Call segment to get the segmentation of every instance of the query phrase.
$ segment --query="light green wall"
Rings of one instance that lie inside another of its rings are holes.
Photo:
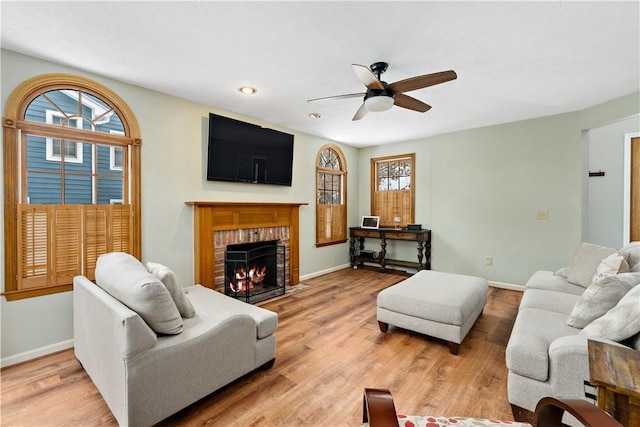
[[[433,269],[485,276],[488,280],[522,285],[535,269],[555,269],[565,265],[581,238],[584,199],[582,173],[586,165],[586,149],[581,131],[585,121],[599,123],[628,112],[632,103],[625,98],[620,105],[614,101],[607,106],[588,109],[588,120],[579,112],[459,132],[407,142],[362,149],[340,144],[347,158],[349,226],[357,225],[361,215],[369,214],[369,159],[376,156],[416,152],[416,221],[433,230]],[[303,278],[344,266],[348,263],[348,244],[315,248],[315,158],[320,147],[330,141],[286,129],[272,127],[295,134],[293,187],[207,182],[205,178],[207,120],[210,111],[258,124],[271,125],[242,116],[8,51],[1,50],[2,111],[10,91],[27,78],[44,73],[65,72],[84,75],[108,86],[127,102],[138,118],[143,139],[142,167],[143,261],[157,261],[171,266],[184,284],[193,282],[192,210],[183,203],[188,200],[301,202],[310,204],[301,208],[300,273]],[[72,292],[11,302],[1,299],[1,358],[4,365],[69,346],[72,342]],[[415,248],[389,244],[390,256],[415,257]],[[535,220],[536,210],[549,210],[549,220]],[[493,256],[494,267],[484,266],[485,256]]]
[[[558,269],[570,256],[580,240],[581,190],[579,155],[580,148],[579,114],[573,113],[447,134],[404,143],[361,149],[360,160],[361,184],[369,177],[368,158],[396,153],[416,152],[416,222],[432,230],[432,269],[481,276],[491,281],[522,285],[536,269]],[[549,211],[549,220],[536,220],[537,210]],[[360,210],[369,208],[369,195],[360,199]],[[396,245],[393,250],[406,256],[407,251]],[[493,266],[485,266],[485,257],[493,257]]]

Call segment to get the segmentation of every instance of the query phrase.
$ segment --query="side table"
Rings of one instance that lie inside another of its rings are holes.
[[[597,403],[599,407],[608,413],[625,426],[640,426],[640,351],[593,340],[588,340],[588,345],[590,376],[590,382],[599,389]]]

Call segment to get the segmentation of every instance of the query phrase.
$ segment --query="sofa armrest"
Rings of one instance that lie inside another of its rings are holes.
[[[73,299],[74,313],[73,319],[74,335],[74,353],[101,394],[118,421],[125,419],[125,406],[127,368],[127,362],[156,345],[157,341],[156,335],[137,314],[113,298],[101,288],[83,276],[75,276],[74,281]]]
[[[568,398],[584,398],[585,394],[584,387],[584,382],[589,380],[590,376],[589,371],[589,363],[587,343],[587,337],[580,335],[572,335],[558,338],[551,343],[549,347],[549,378],[553,391],[553,396],[560,396]]]
[[[554,396],[559,396],[571,398],[585,398],[584,382],[590,382],[588,346],[588,337],[584,335],[573,335],[558,338],[551,343],[549,347],[549,380],[551,384]],[[597,339],[614,345],[623,346],[622,344],[604,339]]]

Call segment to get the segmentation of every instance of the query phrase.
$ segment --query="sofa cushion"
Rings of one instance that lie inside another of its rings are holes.
[[[585,327],[580,333],[591,338],[603,338],[619,342],[631,337],[640,332],[640,283],[626,293],[618,303],[603,316],[595,320]]]
[[[167,334],[177,334],[183,331],[183,323],[179,312],[167,288],[134,257],[130,254],[119,252],[112,252],[100,256],[97,261],[95,272],[96,284],[116,299],[137,313],[156,333]]]
[[[506,363],[509,370],[520,375],[540,381],[547,381],[549,374],[549,346],[556,338],[572,335],[577,335],[579,331],[565,324],[568,315],[537,309],[526,308],[519,311],[506,350]]]
[[[174,272],[166,266],[158,263],[148,262],[147,265],[147,269],[161,281],[168,290],[182,317],[185,318],[192,318],[195,314],[195,309],[189,300],[185,295],[184,289],[180,284]]]
[[[578,300],[573,308],[567,321],[568,325],[578,328],[583,328],[596,319],[600,317],[616,305],[627,292],[636,285],[640,284],[640,273],[625,273],[623,274],[613,275],[607,276],[600,280],[596,280],[589,286]]]
[[[612,254],[617,252],[616,249],[610,248],[588,243],[582,242],[573,256],[567,268],[567,281],[581,286],[587,288],[592,282],[593,277],[602,260]]]
[[[254,305],[249,304],[200,285],[186,287],[184,290],[188,292],[187,296],[192,302],[198,314],[194,317],[211,315],[214,311],[219,313],[238,314],[245,314],[250,316],[254,319],[256,326],[256,335],[259,340],[274,334],[277,328],[278,321],[278,317],[277,313],[265,309]],[[190,320],[184,322],[188,324]]]
[[[555,292],[555,291],[539,289],[528,289],[524,294],[521,301],[519,309],[532,308],[559,313],[566,315],[568,315],[574,307],[580,296],[569,293]]]
[[[636,241],[628,244],[626,246],[619,250],[620,255],[625,255],[631,272],[640,272],[640,241]]]

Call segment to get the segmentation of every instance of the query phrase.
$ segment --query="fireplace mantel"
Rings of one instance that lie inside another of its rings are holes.
[[[187,201],[186,204],[194,207],[194,279],[196,283],[215,289],[216,263],[213,258],[216,251],[213,235],[215,231],[287,226],[289,227],[289,258],[288,269],[290,285],[297,285],[299,281],[299,207],[309,203],[252,202],[224,202],[202,201]]]

